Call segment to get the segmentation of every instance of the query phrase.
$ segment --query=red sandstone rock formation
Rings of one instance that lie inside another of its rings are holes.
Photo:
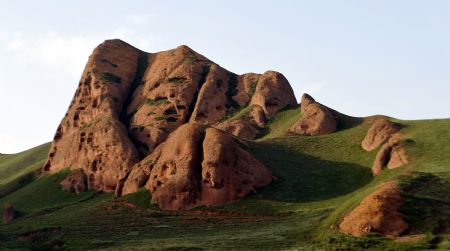
[[[398,210],[402,203],[402,199],[398,188],[394,182],[390,182],[382,185],[374,192],[365,198],[355,209],[345,216],[339,227],[342,232],[357,236],[363,236],[370,233],[377,233],[389,237],[396,237],[405,232],[409,227],[402,217]]]
[[[289,132],[293,134],[306,135],[319,135],[328,134],[333,132],[337,130],[337,123],[335,117],[334,111],[324,106],[317,102],[315,102],[313,98],[307,94],[303,94],[301,102],[301,107],[300,107],[302,114],[299,120],[292,125],[289,129]]]
[[[65,167],[69,167],[75,169],[82,168],[89,178],[89,188],[107,191],[111,191],[115,188],[118,178],[128,172],[132,166],[139,160],[138,152],[128,137],[127,128],[120,122],[120,114],[128,96],[136,73],[139,51],[133,47],[119,40],[109,40],[98,46],[90,57],[84,71],[78,88],[69,108],[56,133],[49,153],[48,160],[43,169],[44,173],[53,173]]]
[[[173,50],[154,53],[143,52],[119,40],[108,40],[97,47],[91,55],[84,71],[78,88],[66,115],[57,130],[43,173],[54,173],[65,167],[72,169],[81,169],[86,176],[88,189],[96,189],[110,192],[114,191],[119,196],[144,185],[150,177],[151,168],[148,161],[156,161],[162,156],[173,161],[189,161],[185,159],[178,159],[178,154],[163,149],[170,148],[166,142],[168,135],[189,122],[217,127],[244,138],[254,139],[265,125],[266,121],[282,108],[296,104],[295,96],[288,82],[282,74],[271,71],[261,74],[248,73],[240,76],[226,70],[186,46],[181,46]],[[83,178],[70,176],[60,184],[67,190],[82,191]],[[250,161],[250,165],[261,167],[240,151],[237,143],[228,145],[227,149]],[[249,192],[247,186],[243,186],[233,195],[220,197],[237,199]],[[158,190],[153,197],[167,199],[171,189]],[[201,203],[180,198],[182,208]],[[201,145],[184,135],[177,138],[181,141],[191,142],[192,147]],[[247,112],[238,118],[227,119],[241,109]],[[162,207],[176,208],[173,203],[158,202]],[[254,177],[255,183],[250,183],[252,188],[261,186],[258,177]],[[180,164],[186,166],[186,172],[190,172],[191,164]],[[255,175],[267,176],[265,172],[254,172]],[[219,152],[217,158],[225,158],[224,152]],[[200,193],[202,187],[198,185],[196,193]],[[249,167],[239,165],[244,170]],[[201,129],[200,136],[206,133]],[[187,191],[182,190],[178,196]],[[239,170],[234,170],[244,176]],[[199,202],[201,197],[195,197]]]
[[[404,165],[408,163],[409,159],[406,153],[399,131],[399,125],[389,121],[383,117],[375,121],[367,133],[361,144],[362,148],[367,151],[371,151],[381,146],[378,152],[371,168],[373,175],[379,175],[386,167],[390,169],[396,168]]]
[[[272,176],[266,168],[246,151],[240,147],[241,142],[229,134],[213,128],[206,129],[198,123],[190,123],[182,126],[169,135],[168,139],[157,147],[153,153],[134,167],[123,187],[123,194],[131,193],[144,186],[151,191],[152,201],[162,208],[171,210],[186,209],[201,205],[218,205],[242,198],[259,187],[267,185],[271,182]]]
[[[377,148],[387,142],[391,138],[393,134],[397,133],[399,129],[396,124],[384,118],[380,118],[375,121],[367,133],[367,134],[361,144],[362,148],[367,151],[371,151]]]

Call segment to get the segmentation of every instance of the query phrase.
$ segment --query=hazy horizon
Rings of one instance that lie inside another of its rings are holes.
[[[135,1],[131,4],[118,1],[89,1],[63,2],[54,0],[34,2],[16,1],[0,1],[0,114],[2,121],[0,128],[0,153],[19,152],[52,140],[55,130],[63,117],[74,94],[86,62],[93,49],[105,39],[119,38],[140,49],[150,52],[166,50],[185,44],[227,69],[238,74],[274,70],[283,73],[292,85],[298,101],[303,93],[309,93],[318,101],[343,113],[354,116],[386,115],[402,119],[429,119],[450,117],[450,33],[450,2],[446,1],[313,1],[230,1],[224,3],[201,1],[190,3],[183,1]]]

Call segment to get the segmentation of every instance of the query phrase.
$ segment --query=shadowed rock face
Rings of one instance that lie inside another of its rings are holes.
[[[295,123],[289,128],[289,132],[293,134],[306,135],[319,135],[328,134],[337,131],[337,123],[335,119],[334,111],[325,106],[324,106],[317,102],[310,96],[307,94],[303,94],[301,102],[301,107],[300,107],[302,114],[299,120]]]
[[[77,169],[70,174],[63,180],[60,183],[61,186],[63,190],[70,192],[80,193],[80,192],[88,190],[87,189],[87,177],[83,170],[81,169]]]
[[[402,199],[399,190],[394,182],[390,182],[382,185],[374,192],[365,198],[355,209],[345,216],[339,227],[342,232],[354,235],[355,236],[362,236],[371,233],[378,233],[385,236],[392,237],[398,236],[405,232],[409,227],[402,217],[398,210],[402,203]]]
[[[259,187],[267,185],[272,181],[272,175],[263,165],[240,146],[241,142],[236,138],[222,131],[212,128],[205,129],[199,123],[190,123],[182,126],[169,135],[168,139],[157,147],[153,153],[134,167],[123,187],[123,194],[136,192],[139,188],[145,186],[152,193],[152,201],[160,207],[169,210],[186,209],[201,205],[218,205],[242,198]]]
[[[7,203],[4,205],[2,219],[3,224],[7,224],[14,220],[16,217],[16,211],[14,207],[10,204]]]
[[[185,180],[200,180],[198,186],[190,186],[185,184],[182,178],[178,179],[181,184],[167,185],[164,189],[158,188],[153,192],[154,202],[166,208],[184,208],[205,201],[201,194],[201,174],[192,171],[190,161],[196,163],[204,158],[204,152],[197,150],[203,155],[196,157],[196,147],[200,148],[206,133],[201,125],[217,127],[241,137],[251,139],[256,138],[268,119],[281,109],[296,103],[293,92],[288,82],[282,74],[271,71],[260,74],[250,73],[242,75],[237,75],[224,69],[186,46],[181,46],[172,50],[155,53],[147,53],[139,50],[120,40],[108,40],[95,48],[89,59],[72,102],[55,135],[47,161],[42,170],[43,174],[56,172],[66,167],[73,169],[81,169],[86,176],[88,188],[110,192],[115,191],[117,196],[132,191],[148,182],[148,189],[159,184],[150,177],[150,172],[164,172],[162,166],[154,169],[149,163],[162,158],[181,163],[178,175],[186,175]],[[168,144],[163,145],[170,134],[187,123],[194,124],[200,133],[184,134],[177,137],[181,145],[190,143],[193,148],[181,156],[190,156],[193,160],[179,159],[180,152],[169,153]],[[243,186],[234,195],[224,196],[212,203],[223,203],[227,199],[237,199],[248,193],[250,188]],[[239,144],[231,144],[227,146],[228,151],[248,157],[239,150]],[[240,110],[248,111],[245,115],[235,119],[224,120]],[[166,197],[173,191],[177,191],[177,200]],[[225,158],[225,152],[219,150],[217,158]],[[76,190],[68,180],[66,185],[69,190]],[[257,182],[250,187],[258,187],[263,183]],[[193,139],[195,135],[201,139],[200,143]],[[246,170],[245,165],[241,163],[240,169]],[[184,187],[182,191],[172,188]],[[243,176],[248,175],[235,170]],[[251,160],[248,165],[255,165]]]

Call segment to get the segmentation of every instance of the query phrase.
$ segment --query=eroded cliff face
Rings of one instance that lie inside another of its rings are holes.
[[[157,182],[149,174],[158,168],[149,167],[150,160],[156,161],[161,158],[184,164],[177,168],[177,178],[164,188],[159,188],[152,192],[155,203],[166,209],[179,209],[201,204],[222,204],[242,197],[255,188],[268,184],[271,176],[265,167],[237,144],[228,143],[226,147],[212,153],[194,150],[205,144],[214,149],[224,143],[207,137],[209,132],[230,143],[227,132],[243,138],[254,139],[272,116],[284,107],[296,105],[295,96],[286,78],[280,73],[269,71],[263,74],[252,73],[237,75],[223,68],[186,46],[181,46],[172,50],[155,53],[145,53],[120,40],[108,40],[95,48],[89,59],[72,102],[55,135],[43,173],[53,173],[63,168],[82,169],[87,177],[88,188],[110,192],[115,190],[117,195],[131,191],[148,183],[147,187],[151,192]],[[172,145],[167,142],[169,135],[182,127],[199,128],[199,142],[192,139],[190,134],[178,132],[177,141],[190,146],[179,148],[180,152],[168,153]],[[222,191],[208,190],[203,184],[203,169],[214,170],[214,180],[226,179]],[[249,184],[240,186],[240,190],[232,192],[229,184],[235,185],[236,180]],[[199,164],[206,156],[215,160],[215,166]],[[249,161],[239,162],[235,166],[224,160],[236,158]],[[234,117],[235,113],[246,110],[245,116]],[[183,180],[190,184],[199,181],[197,186],[186,185]],[[222,130],[208,129],[204,127],[216,127]],[[259,171],[250,172],[255,165]],[[193,151],[192,156],[182,151]],[[169,198],[174,192],[177,199]],[[229,152],[238,154],[230,158]],[[184,159],[189,155],[192,160]],[[196,158],[194,152],[201,155]]]
[[[88,176],[88,188],[110,191],[115,189],[118,178],[129,172],[131,166],[140,160],[135,146],[128,137],[127,129],[120,120],[120,116],[136,75],[138,59],[140,55],[139,50],[119,40],[105,42],[97,47],[90,56],[73,99],[66,114],[56,132],[48,157],[48,162],[43,166],[43,171],[52,173],[66,167],[83,169]]]

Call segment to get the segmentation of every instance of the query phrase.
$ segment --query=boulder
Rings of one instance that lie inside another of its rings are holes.
[[[201,183],[202,187],[200,197],[200,201],[201,205],[220,205],[232,201],[243,198],[256,189],[270,184],[273,178],[272,174],[265,168],[263,164],[253,157],[249,152],[245,150],[245,144],[238,139],[233,137],[214,128],[208,128],[203,143],[203,160],[201,164],[202,168],[201,172],[202,176]]]
[[[123,194],[135,192],[143,186],[150,190],[152,197],[152,202],[163,209],[172,210],[187,209],[202,205],[219,205],[242,198],[257,188],[267,185],[271,182],[272,176],[268,170],[245,150],[241,146],[238,139],[229,134],[213,128],[206,128],[197,123],[188,123],[180,127],[169,135],[168,139],[157,147],[153,153],[134,167],[124,185]]]
[[[268,71],[260,76],[250,103],[252,105],[259,105],[263,110],[266,118],[270,119],[275,113],[288,106],[293,106],[298,105],[292,88],[286,78],[280,73],[273,71]]]
[[[8,224],[16,218],[17,214],[15,209],[11,204],[7,203],[4,204],[3,212],[3,216],[2,218],[3,224]]]
[[[390,182],[382,185],[375,191],[368,196],[354,209],[347,215],[344,218],[339,227],[340,231],[355,236],[363,236],[372,233],[378,233],[384,236],[391,237],[396,237],[402,234],[408,229],[408,225],[403,218],[401,213],[398,211],[403,201],[398,188],[394,182]]]
[[[337,131],[337,123],[334,117],[332,112],[326,107],[316,102],[310,104],[306,107],[304,112],[299,120],[294,123],[289,129],[289,132],[293,134],[306,135],[322,135],[331,133]]]
[[[385,118],[380,118],[375,121],[367,133],[364,139],[361,144],[362,148],[367,151],[371,151],[377,148],[387,142],[394,134],[398,132],[399,127],[396,123],[391,122]]]
[[[63,190],[70,192],[74,192],[78,194],[79,193],[87,190],[87,177],[83,170],[84,169],[77,169],[73,171],[67,176],[67,177],[60,182],[60,184]]]
[[[407,164],[409,161],[406,151],[400,139],[399,134],[396,134],[386,143],[382,145],[376,156],[371,169],[373,174],[375,176],[380,174],[385,168],[392,169],[400,167]]]

